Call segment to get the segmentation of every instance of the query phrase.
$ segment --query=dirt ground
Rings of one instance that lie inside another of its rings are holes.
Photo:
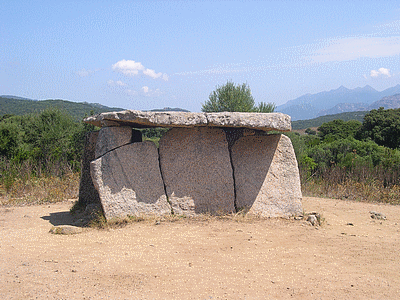
[[[277,219],[235,221],[211,218],[207,220],[185,220],[174,222],[161,222],[147,221],[134,223],[122,228],[107,230],[89,228],[77,235],[56,235],[48,232],[53,225],[70,224],[73,220],[69,212],[71,202],[48,205],[21,207],[0,207],[0,299],[400,299],[400,206],[395,206],[316,198],[303,198],[303,205],[306,212],[318,211],[325,220],[322,226],[314,227],[304,221]],[[388,220],[375,220],[370,217],[371,210],[385,214]]]

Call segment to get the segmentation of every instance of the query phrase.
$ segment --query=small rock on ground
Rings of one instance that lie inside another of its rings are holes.
[[[381,220],[386,220],[386,216],[383,214],[378,212],[372,211],[368,212],[371,214],[371,218]]]
[[[58,234],[69,235],[81,233],[83,230],[82,228],[74,226],[68,225],[61,225],[57,226],[53,226],[50,230],[49,232],[53,234]]]

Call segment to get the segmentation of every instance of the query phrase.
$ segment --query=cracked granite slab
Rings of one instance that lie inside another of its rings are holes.
[[[130,126],[136,128],[161,127],[188,127],[205,126],[216,127],[239,128],[246,128],[267,131],[291,131],[291,117],[282,113],[247,113],[231,112],[209,113],[175,112],[151,112],[132,110],[126,110],[124,111],[103,113],[85,118],[84,122],[100,127],[111,126]]]

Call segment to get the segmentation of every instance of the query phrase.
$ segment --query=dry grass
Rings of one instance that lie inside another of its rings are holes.
[[[345,200],[346,199],[358,201],[387,203],[396,205],[400,204],[400,167],[384,168],[381,166],[376,167],[356,166],[349,170],[343,167],[333,166],[308,178],[306,172],[301,172],[302,191],[304,196],[326,197]]]
[[[400,205],[400,186],[396,185],[385,187],[382,182],[375,181],[369,182],[361,182],[350,179],[342,182],[332,182],[320,180],[313,180],[303,183],[302,186],[303,195],[306,196],[325,197],[345,200],[346,199],[358,201],[387,203],[396,205]]]
[[[26,179],[19,178],[15,178],[11,184],[6,188],[0,185],[0,205],[32,205],[36,204],[60,202],[72,198],[77,198],[79,191],[79,181],[80,173],[70,173],[61,177],[55,176],[30,177]]]

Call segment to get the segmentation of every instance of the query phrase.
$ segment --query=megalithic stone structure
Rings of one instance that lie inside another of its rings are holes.
[[[86,118],[85,122],[102,128],[97,137],[90,140],[91,144],[85,148],[85,158],[90,159],[90,168],[88,161],[83,167],[80,189],[80,199],[93,199],[99,201],[108,220],[115,217],[153,215],[180,214],[191,216],[201,213],[220,214],[233,213],[243,209],[248,213],[264,217],[286,217],[302,214],[300,181],[297,163],[290,139],[281,134],[268,134],[272,131],[291,131],[290,117],[280,113],[229,113],[146,112],[129,110],[127,111],[104,113]],[[151,128],[164,127],[171,128],[160,140],[159,150],[151,141],[143,142],[139,131],[132,128]],[[93,184],[98,195],[91,198],[86,194],[91,191],[84,186]],[[91,182],[87,174],[91,175]]]

